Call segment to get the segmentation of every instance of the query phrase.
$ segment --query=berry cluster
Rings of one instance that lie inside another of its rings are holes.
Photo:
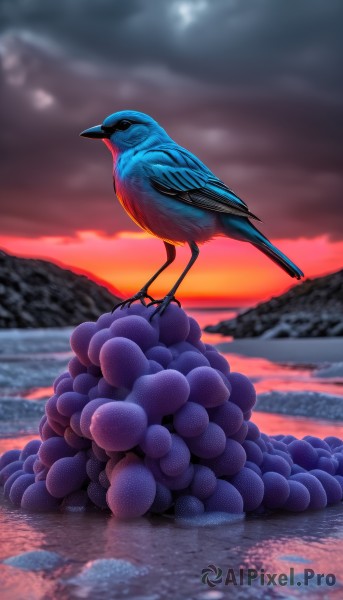
[[[0,483],[13,504],[27,510],[41,511],[73,506],[109,508],[117,518],[133,518],[149,512],[158,513],[172,512],[178,517],[190,517],[213,511],[238,513],[254,511],[261,508],[295,511],[323,508],[342,499],[343,477],[343,441],[333,437],[323,440],[309,435],[300,441],[292,436],[266,436],[250,419],[256,396],[252,382],[242,374],[230,372],[229,365],[213,346],[202,343],[200,326],[179,307],[171,304],[163,316],[149,320],[152,309],[139,304],[100,316],[97,322],[84,322],[76,328],[71,337],[71,347],[75,354],[68,367],[54,382],[54,394],[46,403],[46,413],[40,424],[40,440],[30,441],[22,451],[10,450],[0,457]]]

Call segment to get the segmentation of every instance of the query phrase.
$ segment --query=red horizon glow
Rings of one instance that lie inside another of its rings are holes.
[[[135,293],[165,260],[165,252],[162,242],[143,232],[130,232],[122,231],[111,238],[95,231],[79,231],[74,238],[53,237],[35,238],[0,236],[0,247],[6,251],[17,256],[47,260],[80,274],[84,274],[113,291],[127,297]],[[284,292],[296,282],[252,246],[226,238],[218,238],[201,247],[199,259],[182,284],[178,295],[187,305],[238,306],[248,306]],[[276,245],[301,267],[307,277],[315,277],[339,270],[342,266],[343,242],[330,240],[327,236],[321,236],[313,239],[303,238],[292,240],[272,240]],[[155,297],[161,297],[170,289],[189,259],[189,248],[177,246],[177,257],[175,261],[150,289]]]

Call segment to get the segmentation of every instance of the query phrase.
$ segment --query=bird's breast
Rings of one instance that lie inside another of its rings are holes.
[[[177,244],[193,241],[204,242],[216,235],[218,227],[217,218],[215,214],[184,203],[174,197],[162,194],[151,186],[150,181],[146,179],[138,172],[132,172],[124,177],[117,168],[115,175],[115,190],[119,201],[132,220],[145,231],[165,241]]]

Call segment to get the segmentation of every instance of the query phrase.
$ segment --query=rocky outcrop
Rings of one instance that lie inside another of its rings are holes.
[[[287,292],[241,313],[234,318],[205,328],[207,332],[219,333],[226,336],[231,336],[235,338],[254,337],[261,337],[267,339],[289,337],[314,337],[343,336],[343,270],[314,280],[308,279],[303,283],[292,288]]]
[[[93,320],[103,313],[111,310],[118,299],[107,289],[82,275],[78,275],[67,269],[62,268],[50,262],[41,260],[19,258],[0,251],[0,328],[26,328],[72,326],[76,325],[86,320]]]

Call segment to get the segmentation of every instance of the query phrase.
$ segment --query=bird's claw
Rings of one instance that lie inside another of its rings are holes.
[[[119,303],[114,306],[111,312],[113,313],[118,308],[122,309],[127,306],[128,307],[130,307],[135,301],[139,301],[141,302],[143,306],[147,306],[145,299],[149,299],[152,303],[155,299],[146,292],[147,291],[141,290],[140,291],[130,298],[127,299]]]
[[[166,295],[163,299],[151,301],[147,306],[149,307],[154,305],[156,304],[158,305],[154,312],[150,315],[149,321],[151,321],[153,317],[157,314],[161,315],[162,316],[166,309],[172,301],[176,302],[179,307],[181,307],[181,304],[179,300],[174,296],[172,296]]]

